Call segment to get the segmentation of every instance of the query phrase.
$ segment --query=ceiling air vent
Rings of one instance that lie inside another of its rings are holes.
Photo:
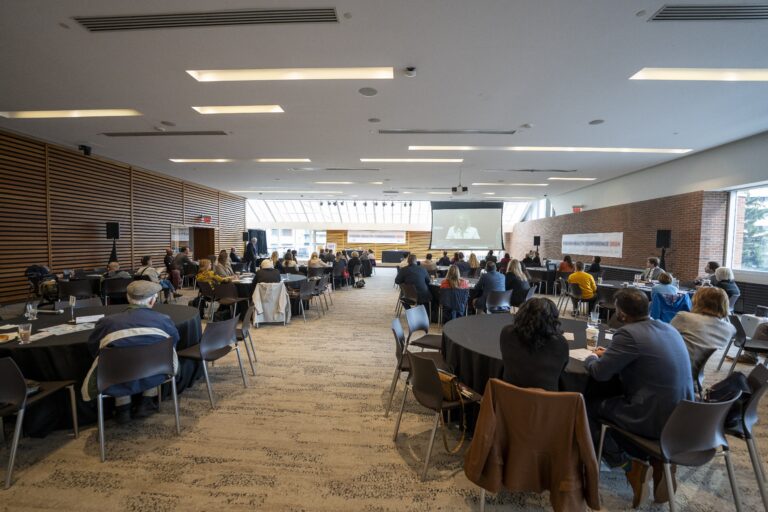
[[[471,134],[494,135],[513,135],[517,130],[504,130],[482,129],[381,129],[377,131],[380,134]]]
[[[224,131],[217,130],[219,131],[168,131],[130,132],[106,132],[102,134],[109,137],[154,137],[177,136],[224,136],[228,134]]]
[[[383,194],[397,194],[400,193],[396,190],[385,190],[384,189]]]
[[[262,9],[246,10],[194,12],[159,14],[112,16],[80,16],[72,18],[91,32],[155,29],[204,27],[242,25],[253,25],[299,23],[316,23],[339,22],[334,8],[309,8],[307,9]]]
[[[768,20],[768,4],[724,4],[720,5],[665,5],[651,17],[648,21],[729,21],[752,20]]]
[[[485,169],[484,172],[515,172],[538,173],[570,173],[577,172],[576,168],[572,170],[552,169]]]

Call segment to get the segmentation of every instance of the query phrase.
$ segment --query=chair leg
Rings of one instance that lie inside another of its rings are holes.
[[[248,386],[246,374],[243,366],[241,357],[238,345],[236,343],[235,345],[235,351],[239,366],[243,382],[244,388],[248,388]]]
[[[728,343],[725,348],[722,356],[717,368],[718,372],[720,370],[731,347],[733,343],[733,337]]]
[[[12,474],[19,441],[22,429],[24,415],[25,409],[20,409],[17,414],[17,418],[13,436],[5,482],[5,489],[11,488]]]
[[[181,435],[180,426],[180,422],[177,389],[175,380],[175,376],[172,376],[170,380],[171,381],[172,395],[173,403],[174,407],[174,411],[177,435]]]
[[[480,508],[480,512],[484,512],[485,506],[486,490],[483,488],[481,488],[480,499],[479,498]]]
[[[247,335],[248,340],[247,340],[250,345],[252,354],[253,354],[254,362],[258,362],[257,354],[254,346],[252,337],[251,336],[249,331]]]
[[[299,310],[300,310],[303,317],[304,322],[306,323],[306,317],[304,308],[303,303],[303,299],[299,298]]]
[[[73,432],[76,440],[79,436],[79,429],[77,412],[77,408],[76,397],[73,384],[67,387],[69,394],[72,420],[73,424]]]
[[[758,487],[765,509],[768,510],[768,496],[766,495],[765,482],[765,478],[762,471],[761,462],[755,446],[754,439],[747,437],[746,442],[752,465],[757,479]]]
[[[668,461],[663,463],[665,481],[669,494],[669,508],[671,512],[676,512],[675,498],[673,482],[671,470],[671,465]]]
[[[406,401],[409,383],[406,381],[402,399],[401,405],[396,423],[393,437],[393,441],[396,441],[403,412]]]
[[[739,358],[742,354],[743,350],[743,345],[742,345],[737,352],[736,356],[734,357],[733,362],[729,371],[728,374],[731,375],[735,369],[737,363]]]
[[[99,394],[97,396],[98,431],[100,454],[100,458],[101,462],[105,462],[105,438],[104,423],[103,400],[103,395]]]
[[[421,480],[424,481],[426,477],[436,434],[440,419],[441,411],[437,411],[435,415],[434,423],[428,447],[421,476]]]
[[[725,450],[723,453],[725,461],[733,496],[735,507],[736,512],[741,512],[741,503],[740,496],[736,482],[734,470],[730,456],[729,450]],[[668,480],[668,488],[672,489],[670,488]]]
[[[385,417],[388,417],[389,411],[390,411],[393,398],[400,372],[399,366],[400,365],[398,360],[398,364],[395,370],[391,384],[390,389],[389,397],[387,405],[385,412]]]
[[[243,344],[245,348],[246,354],[249,360],[249,363],[252,371],[252,375],[255,376],[256,374],[253,357],[252,358],[251,350],[248,344],[248,342],[245,336],[243,338]]]
[[[215,408],[213,395],[207,368],[207,362],[203,360],[202,363],[204,376],[206,383],[210,404],[212,409]]]

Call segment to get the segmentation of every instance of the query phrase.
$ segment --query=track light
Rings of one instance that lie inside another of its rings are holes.
[[[390,206],[394,207],[394,202],[392,202]]]
[[[357,206],[356,201],[353,202],[353,203],[354,208],[355,207]]]
[[[364,205],[362,206],[367,207],[367,201],[362,204]]]

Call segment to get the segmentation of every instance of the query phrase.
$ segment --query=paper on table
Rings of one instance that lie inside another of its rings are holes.
[[[613,333],[611,333],[605,332],[604,337],[605,340],[611,341],[613,337]]]
[[[105,316],[104,314],[98,314],[96,315],[84,316],[80,317],[76,317],[75,322],[76,320],[76,324],[93,323],[97,321]]]
[[[52,335],[59,335],[82,331],[92,329],[96,326],[92,323],[85,323],[76,325],[68,324],[62,324],[41,329],[40,330],[48,333]]]
[[[563,334],[564,338],[568,341],[574,341],[575,337],[574,338],[574,333],[570,332],[564,332]]]
[[[581,361],[585,361],[588,357],[596,355],[591,350],[587,349],[574,349],[569,351],[569,355],[570,357]]]
[[[16,324],[3,324],[5,325],[0,325],[0,330],[18,329],[18,325]]]
[[[50,332],[42,331],[40,331],[30,336],[30,341],[36,341],[52,335]]]

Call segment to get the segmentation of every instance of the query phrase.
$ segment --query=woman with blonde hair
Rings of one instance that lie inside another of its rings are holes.
[[[456,265],[451,265],[448,270],[445,279],[440,283],[440,288],[453,288],[466,289],[470,286],[468,281],[460,277],[460,271]]]
[[[231,277],[223,277],[216,274],[212,269],[211,260],[206,258],[204,258],[199,260],[199,269],[196,275],[196,282],[203,282],[211,284],[216,284],[224,282],[229,282],[234,279]]]
[[[313,252],[307,264],[308,268],[322,268],[330,266],[321,260],[318,256],[318,252]]]
[[[470,253],[468,262],[469,268],[469,277],[479,277],[480,273],[480,264],[477,257],[474,253]]]
[[[693,307],[691,312],[678,312],[669,323],[680,332],[687,347],[692,365],[698,360],[702,352],[707,349],[718,349],[724,347],[737,332],[728,319],[729,311],[728,297],[725,291],[716,287],[702,287],[697,290],[693,298]]]
[[[514,258],[509,262],[505,276],[505,291],[513,290],[511,304],[516,307],[521,305],[525,300],[530,288],[530,284],[527,275],[523,270],[520,261]]]
[[[216,262],[214,266],[214,272],[217,276],[224,277],[233,277],[235,274],[230,262],[229,255],[226,250],[221,250],[219,254]]]
[[[276,250],[271,253],[270,258],[272,262],[273,268],[278,270],[279,273],[283,273],[283,267],[279,258],[278,252]]]

